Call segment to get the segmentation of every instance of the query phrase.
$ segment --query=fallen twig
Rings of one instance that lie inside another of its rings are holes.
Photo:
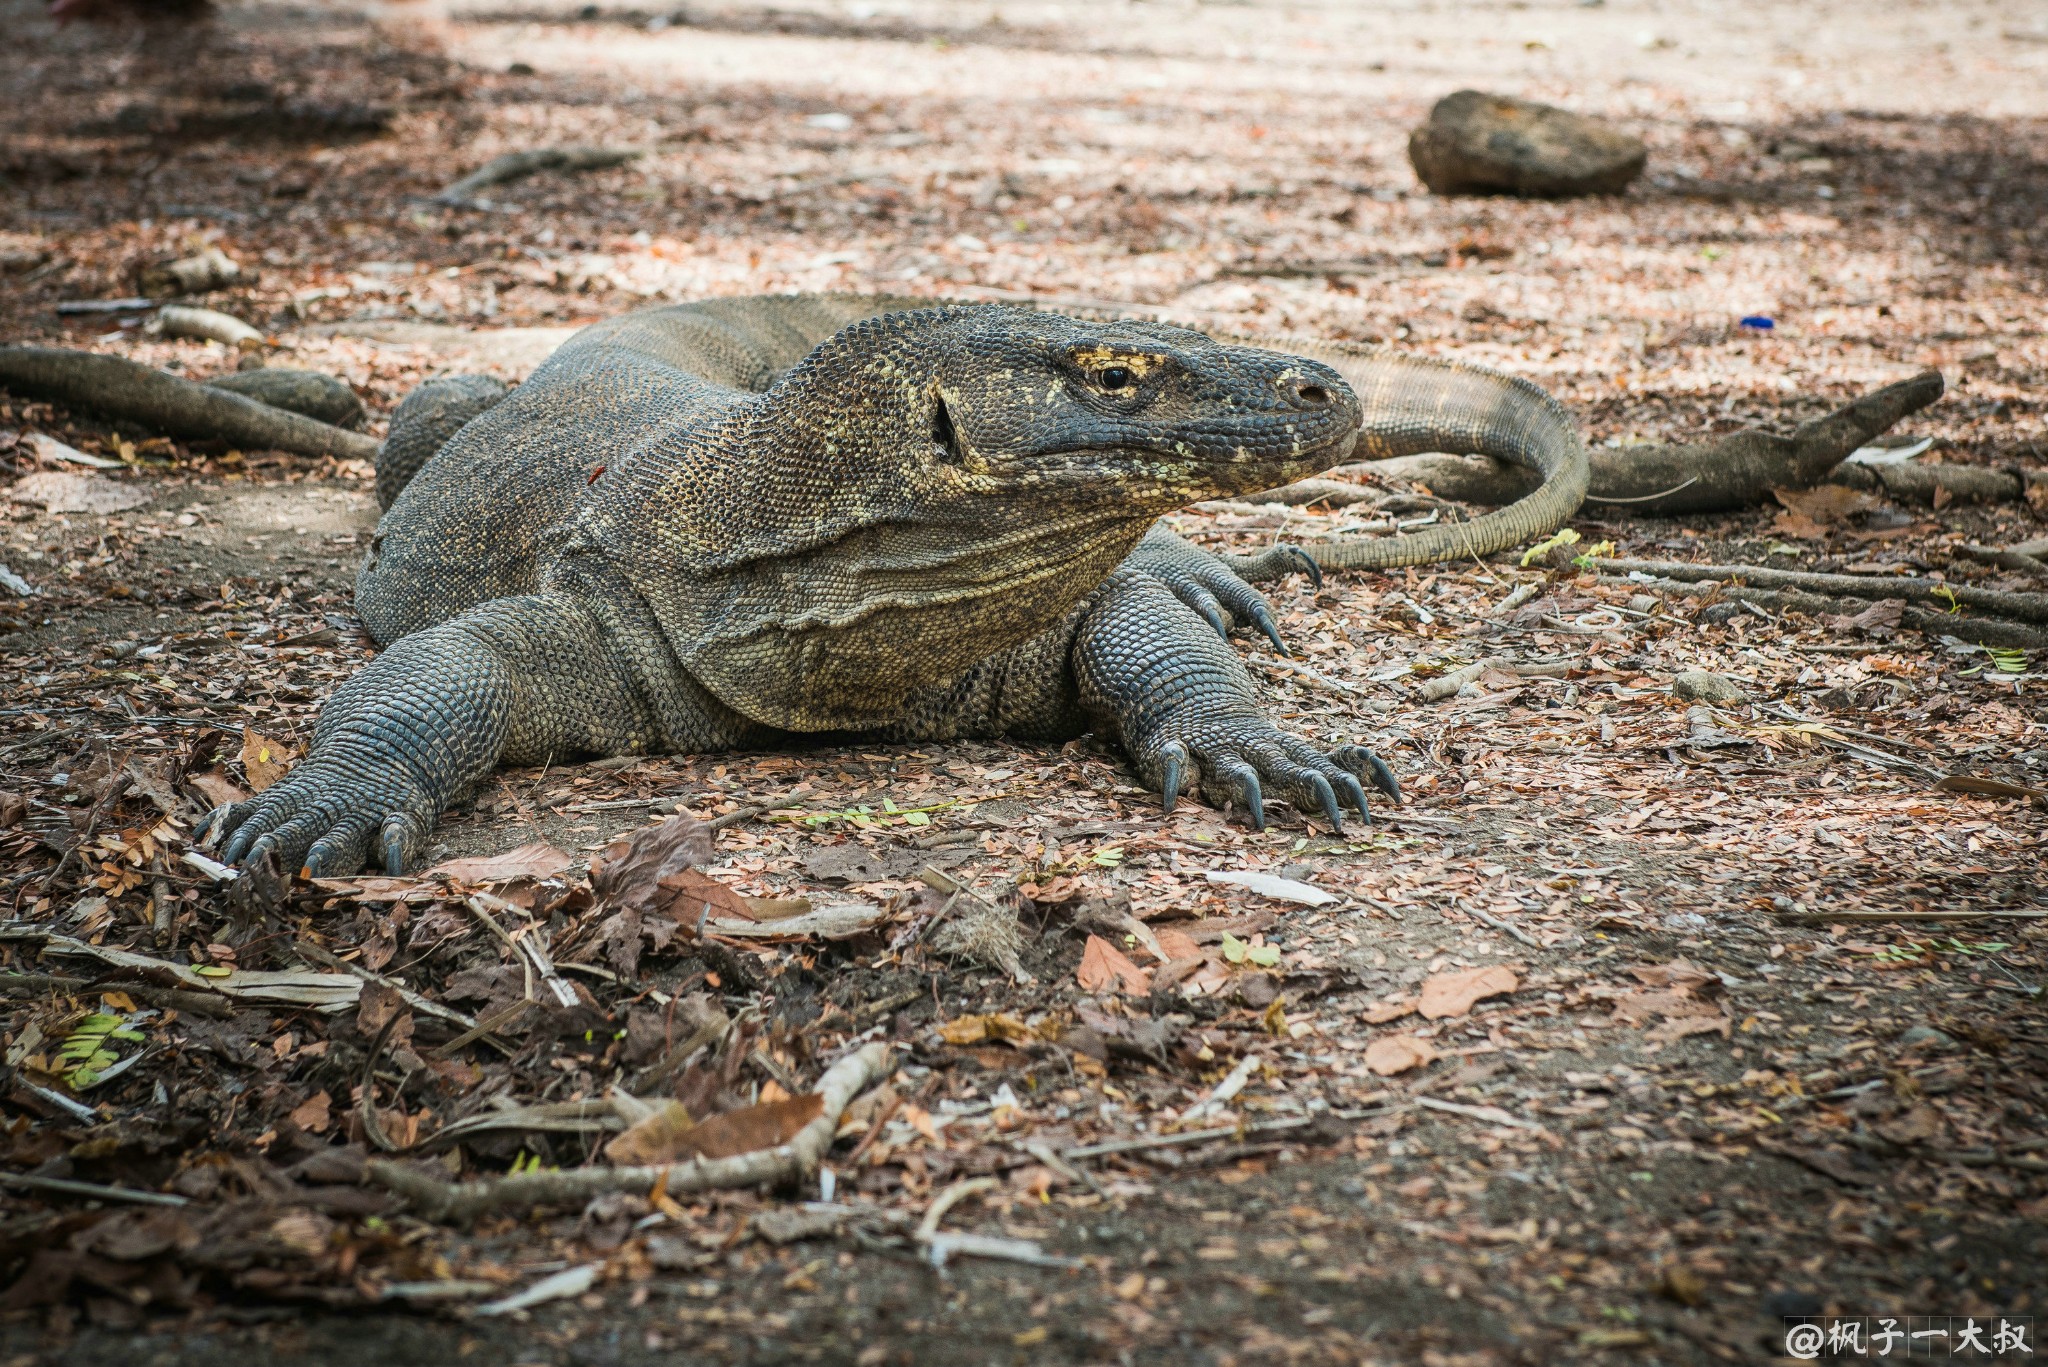
[[[822,1112],[784,1145],[719,1159],[694,1158],[686,1162],[655,1166],[577,1169],[519,1173],[466,1183],[450,1183],[417,1168],[386,1160],[370,1160],[366,1169],[369,1179],[406,1199],[418,1213],[429,1219],[465,1222],[489,1211],[581,1203],[606,1192],[649,1192],[659,1183],[668,1194],[740,1188],[805,1180],[815,1173],[851,1100],[887,1075],[893,1062],[888,1044],[875,1041],[834,1064],[819,1082]]]
[[[2001,549],[1966,543],[1953,547],[1956,554],[1963,558],[2013,571],[2034,578],[2048,581],[2048,564],[2030,555],[2011,549]]]
[[[211,993],[167,988],[117,980],[90,983],[82,978],[36,973],[0,973],[0,996],[17,992],[99,993],[117,991],[156,1007],[200,1014],[223,1019],[234,1015],[234,1006],[225,998]]]
[[[1542,1127],[1534,1122],[1513,1115],[1496,1107],[1468,1105],[1427,1096],[1418,1096],[1414,1098],[1415,1104],[1426,1108],[1459,1115],[1487,1122],[1516,1128],[1541,1131]]]
[[[432,202],[465,207],[496,207],[476,201],[474,193],[488,187],[520,180],[542,171],[576,171],[607,168],[627,163],[645,155],[644,149],[570,146],[532,149],[501,154],[477,170],[449,185],[432,197]]]
[[[1505,657],[1486,657],[1423,683],[1416,688],[1416,699],[1426,702],[1440,701],[1458,694],[1466,685],[1474,682],[1488,669],[1522,678],[1562,678],[1568,673],[1568,666],[1561,663],[1544,664],[1519,662]]]
[[[31,1174],[0,1172],[0,1185],[8,1185],[23,1189],[112,1201],[167,1206],[183,1206],[189,1204],[188,1198],[180,1195],[71,1179],[40,1176]]]
[[[1869,600],[1897,598],[1948,609],[1970,608],[2014,621],[2048,625],[2048,594],[2004,592],[1916,577],[1884,577],[1816,573],[1746,565],[1721,565],[1586,557],[1586,563],[1598,571],[1622,575],[1641,573],[1682,582],[1719,581]]]
[[[483,893],[475,893],[467,897],[465,904],[516,956],[526,959],[564,1008],[575,1008],[580,1001],[575,988],[560,975],[549,954],[544,929],[522,909],[513,904]],[[528,918],[517,934],[505,930],[490,913],[494,909]]]
[[[1869,600],[1829,598],[1801,592],[1726,585],[1716,579],[1698,583],[1601,575],[1599,580],[1653,593],[1675,593],[1694,598],[1716,598],[1750,605],[1764,612],[1791,612],[1811,616],[1853,616],[1868,607]],[[1953,636],[1981,645],[2032,649],[2048,647],[2048,629],[1992,618],[1955,614],[1909,603],[1903,605],[1899,626],[1933,636]]]
[[[159,310],[156,321],[165,336],[217,341],[238,348],[245,344],[260,345],[263,339],[262,332],[234,316],[212,309],[172,305]]]
[[[1543,948],[1542,943],[1522,929],[1481,909],[1465,906],[1466,913],[1482,923],[1502,932],[1529,947],[1539,949]]]
[[[118,356],[33,346],[0,346],[0,384],[15,393],[90,409],[177,437],[220,440],[244,448],[281,450],[303,455],[374,460],[379,444],[376,440],[223,390],[200,385]]]

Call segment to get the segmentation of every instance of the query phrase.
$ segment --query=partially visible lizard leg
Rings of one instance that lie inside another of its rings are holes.
[[[387,437],[379,449],[376,465],[375,490],[380,509],[388,510],[419,469],[468,422],[501,401],[510,391],[504,383],[487,375],[463,374],[431,378],[409,393],[393,413]]]
[[[610,755],[663,749],[669,730],[599,619],[575,600],[554,593],[495,600],[397,641],[340,688],[321,711],[308,757],[276,785],[221,815],[225,857],[231,864],[268,849],[283,868],[328,875],[354,873],[372,854],[394,875],[418,852],[438,815],[474,788],[500,763],[534,763],[592,753]]]
[[[1087,605],[1073,639],[1072,656],[1080,703],[1100,730],[1117,734],[1148,785],[1159,789],[1170,812],[1179,793],[1195,785],[1211,803],[1235,802],[1261,830],[1265,823],[1264,798],[1270,791],[1304,812],[1316,811],[1340,827],[1344,804],[1370,819],[1362,778],[1398,802],[1399,784],[1390,768],[1367,748],[1348,744],[1327,752],[1277,729],[1261,712],[1251,678],[1234,651],[1160,581],[1128,564],[1109,579]]]

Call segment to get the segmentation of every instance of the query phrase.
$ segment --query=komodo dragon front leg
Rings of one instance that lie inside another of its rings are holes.
[[[651,680],[620,655],[615,628],[572,597],[545,593],[489,601],[453,619],[401,638],[341,687],[320,714],[308,756],[282,783],[223,812],[220,831],[230,863],[270,852],[281,867],[317,875],[352,873],[372,856],[394,875],[420,850],[440,813],[473,790],[500,764],[537,764],[586,756],[731,748],[760,732],[680,676]]]
[[[969,736],[1004,736],[1030,742],[1057,742],[1090,730],[1121,743],[1146,783],[1161,793],[1169,813],[1182,793],[1194,789],[1214,805],[1232,804],[1263,830],[1267,796],[1282,797],[1299,812],[1319,812],[1336,827],[1348,805],[1370,821],[1365,783],[1400,801],[1399,785],[1390,768],[1367,748],[1345,744],[1327,752],[1274,726],[1261,709],[1253,681],[1224,634],[1234,625],[1253,624],[1275,635],[1270,607],[1224,560],[1156,528],[1103,585],[1059,624],[1032,640],[981,663],[955,683],[913,700],[903,723],[884,732],[887,740],[946,740]],[[1298,568],[1309,558],[1297,548],[1278,547],[1271,553]]]
[[[1250,674],[1232,648],[1204,625],[1201,614],[1157,576],[1127,562],[1094,595],[1074,637],[1071,659],[1080,705],[1099,731],[1119,738],[1147,785],[1161,792],[1169,813],[1181,793],[1195,787],[1213,805],[1235,804],[1258,829],[1265,829],[1265,795],[1275,793],[1301,812],[1318,811],[1337,828],[1346,804],[1370,820],[1363,778],[1398,803],[1401,791],[1392,770],[1369,749],[1351,744],[1326,752],[1278,729],[1262,712]]]

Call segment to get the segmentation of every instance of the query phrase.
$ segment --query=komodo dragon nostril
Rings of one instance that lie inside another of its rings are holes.
[[[1330,390],[1318,384],[1296,380],[1282,381],[1282,390],[1301,406],[1318,408],[1329,407],[1333,401]]]

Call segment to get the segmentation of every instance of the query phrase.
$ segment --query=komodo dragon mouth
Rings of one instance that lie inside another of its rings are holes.
[[[1246,581],[1316,564],[1291,546],[1244,558],[1207,554],[1153,524],[1157,514],[1203,499],[1252,492],[1326,469],[1358,448],[1484,451],[1539,468],[1546,482],[1529,500],[1458,528],[1317,548],[1325,564],[1400,564],[1500,549],[1575,506],[1585,486],[1586,453],[1561,410],[1538,390],[1488,372],[1312,343],[1287,353],[1151,323],[851,295],[714,300],[625,316],[578,333],[513,394],[462,376],[429,382],[400,408],[379,458],[379,496],[391,501],[358,582],[358,611],[386,649],[323,709],[308,758],[281,783],[218,819],[230,860],[265,855],[321,873],[356,867],[374,850],[394,870],[419,851],[438,814],[502,763],[775,745],[800,732],[851,731],[887,738],[1115,736],[1168,804],[1190,787],[1263,823],[1268,794],[1341,824],[1343,804],[1365,813],[1367,784],[1398,796],[1391,770],[1358,746],[1322,750],[1272,727],[1225,632],[1254,623],[1279,642],[1267,604]]]

